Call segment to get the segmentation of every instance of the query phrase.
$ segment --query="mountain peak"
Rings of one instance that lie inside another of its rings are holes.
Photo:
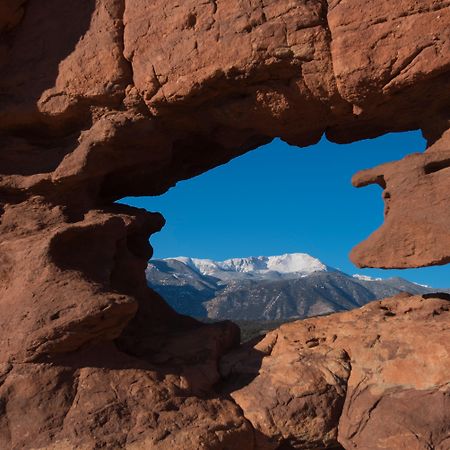
[[[326,271],[330,269],[318,259],[306,253],[290,253],[281,255],[268,257],[267,262],[268,269],[282,273],[297,273],[301,272],[310,273],[317,271]]]
[[[247,277],[245,276],[254,277],[270,274],[282,276],[293,274],[300,276],[306,276],[314,272],[333,271],[335,270],[327,266],[318,259],[306,253],[285,253],[287,254],[272,256],[254,256],[239,258],[233,258],[221,261],[217,261],[209,259],[204,259],[185,257],[166,258],[166,260],[175,260],[183,263],[200,273],[204,275],[209,275],[223,279]]]

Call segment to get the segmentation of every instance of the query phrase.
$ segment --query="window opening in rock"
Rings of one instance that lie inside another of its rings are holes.
[[[414,293],[436,292],[450,288],[450,267],[444,266],[399,270],[357,269],[348,258],[350,250],[382,224],[384,207],[380,187],[371,185],[362,189],[352,188],[351,177],[355,172],[387,162],[398,160],[411,153],[424,151],[426,143],[419,131],[392,133],[377,138],[344,145],[333,144],[324,138],[316,145],[301,149],[277,140],[190,180],[183,181],[160,197],[125,198],[120,202],[162,213],[167,222],[162,231],[151,238],[155,253],[147,269],[148,283],[180,312],[197,317],[241,321],[282,321],[354,308],[374,299],[388,297],[403,291]],[[230,262],[220,262],[232,258],[239,258]],[[263,257],[250,260],[245,257]],[[186,258],[167,259],[182,256]]]

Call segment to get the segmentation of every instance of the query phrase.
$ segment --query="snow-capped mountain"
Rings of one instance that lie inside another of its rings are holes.
[[[361,306],[370,301],[392,296],[402,292],[417,294],[435,292],[432,288],[416,284],[400,278],[379,279],[358,274],[348,275],[325,264],[312,256],[302,253],[294,253],[275,256],[263,256],[231,259],[220,261],[182,257],[154,260],[149,261],[146,273],[149,286],[163,296],[173,308],[182,313],[198,317],[207,317],[216,319],[251,320],[273,320],[305,317],[350,309]]]
[[[336,270],[325,265],[318,259],[304,253],[293,253],[275,256],[263,256],[239,258],[235,258],[222,261],[216,261],[208,259],[201,259],[185,257],[178,257],[167,259],[165,261],[175,260],[180,262],[203,275],[212,276],[224,281],[242,279],[256,279],[260,278],[267,279],[294,278],[307,276],[315,272],[334,271]]]

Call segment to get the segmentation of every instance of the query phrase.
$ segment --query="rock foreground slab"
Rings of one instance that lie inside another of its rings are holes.
[[[373,302],[357,310],[286,324],[268,334],[254,346],[249,345],[225,356],[222,360],[222,373],[231,379],[232,387],[244,383],[243,387],[231,390],[231,396],[242,409],[246,418],[264,435],[286,440],[295,448],[330,448],[339,443],[346,449],[446,449],[450,443],[450,352],[446,340],[450,335],[450,301],[399,296],[387,300]]]
[[[378,182],[384,190],[386,209],[385,224],[351,254],[356,265],[379,267],[414,267],[449,263],[450,251],[449,141],[450,67],[450,6],[443,0],[389,2],[382,0],[358,1],[290,0],[209,2],[126,0],[46,0],[44,9],[40,0],[7,0],[0,8],[0,319],[2,342],[0,360],[24,362],[72,351],[90,343],[112,340],[120,336],[135,346],[147,332],[176,329],[180,320],[145,284],[144,269],[152,251],[147,239],[164,225],[163,217],[113,202],[128,195],[160,195],[177,182],[199,174],[278,137],[298,146],[316,143],[324,135],[336,142],[348,142],[395,131],[421,128],[429,144],[426,152],[355,175],[354,184],[359,186]]]
[[[450,301],[436,298],[405,297],[374,302],[358,310],[286,324],[265,336],[260,342],[221,355],[235,345],[236,329],[229,323],[206,326],[147,342],[147,349],[140,349],[134,357],[125,354],[113,346],[102,346],[74,353],[57,361],[1,365],[0,394],[2,409],[0,424],[0,447],[6,449],[94,449],[98,448],[235,450],[355,448],[372,449],[447,450],[450,441],[450,351],[447,344],[450,337]]]

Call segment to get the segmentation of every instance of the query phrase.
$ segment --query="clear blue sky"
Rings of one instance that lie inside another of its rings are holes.
[[[450,287],[450,266],[405,270],[356,269],[348,258],[351,248],[364,239],[382,223],[383,213],[382,191],[377,185],[359,189],[353,188],[350,181],[353,174],[359,170],[402,158],[408,153],[423,151],[426,144],[419,132],[387,134],[376,139],[341,145],[331,143],[324,138],[316,145],[305,148],[292,147],[279,140],[246,154],[195,178],[181,182],[161,197],[123,198],[124,203],[162,213],[168,222],[162,231],[150,238],[155,250],[154,258],[187,256],[222,260],[233,257],[272,255],[295,252],[307,252],[327,264],[351,274],[358,273],[382,277],[401,276],[410,280],[439,287]]]

